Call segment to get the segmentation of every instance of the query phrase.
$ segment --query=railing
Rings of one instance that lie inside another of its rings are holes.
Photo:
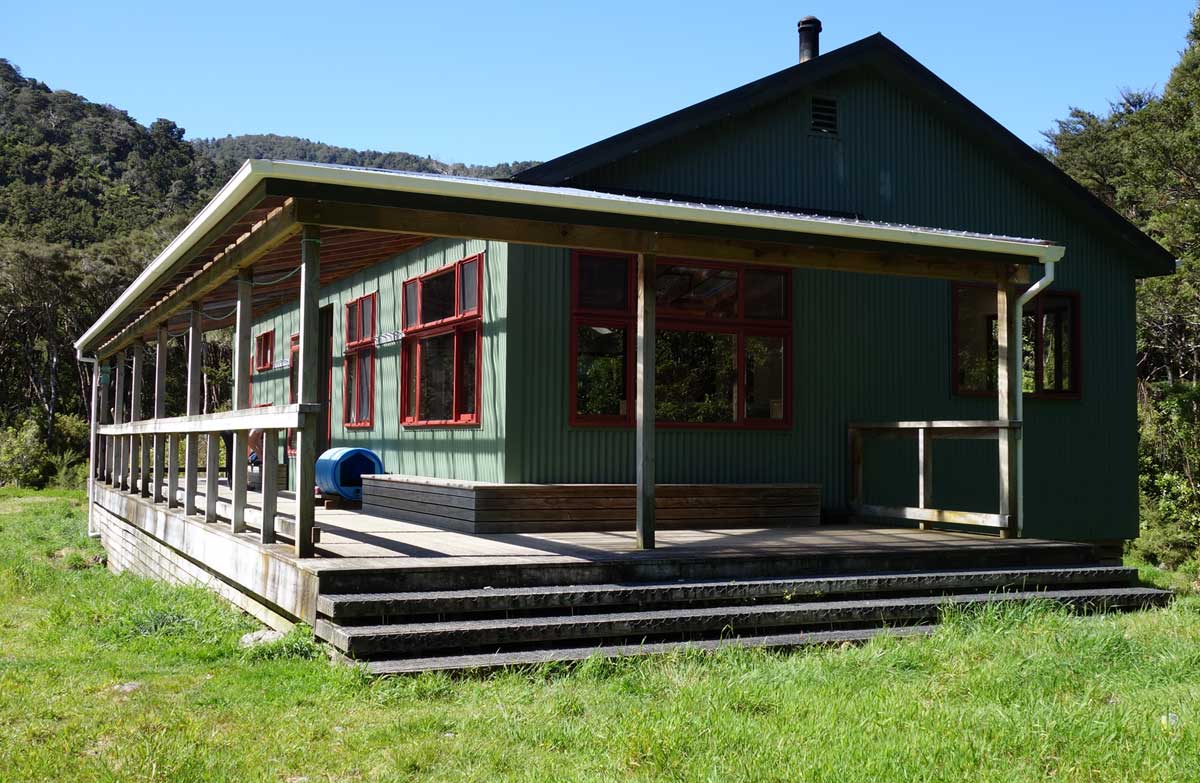
[[[262,479],[261,538],[264,544],[276,541],[275,519],[278,505],[277,466],[280,431],[303,428],[307,415],[319,412],[320,404],[292,404],[279,406],[268,406],[215,414],[145,419],[127,423],[102,425],[97,428],[104,453],[98,461],[97,479],[123,491],[135,493],[172,508],[179,508],[180,451],[181,438],[185,446],[183,514],[197,514],[199,459],[199,436],[207,436],[207,454],[204,520],[211,523],[217,521],[220,439],[223,432],[247,434],[252,430],[263,430],[263,446],[260,453]],[[246,501],[249,468],[245,454],[230,453],[228,457],[232,473],[232,509],[229,519],[234,533],[246,530]],[[296,499],[303,515],[305,504],[313,505],[313,492],[298,491]]]
[[[848,450],[850,462],[849,507],[856,516],[916,520],[922,530],[938,523],[999,529],[1003,536],[1015,535],[1015,516],[1007,506],[1010,496],[1009,475],[1003,459],[998,476],[1002,509],[996,513],[939,509],[933,507],[933,441],[939,439],[997,440],[1004,445],[1014,436],[1019,437],[1021,423],[1016,421],[967,420],[963,421],[908,421],[848,424]],[[865,502],[863,476],[863,444],[866,437],[889,438],[915,438],[917,443],[918,493],[918,507],[872,505]]]

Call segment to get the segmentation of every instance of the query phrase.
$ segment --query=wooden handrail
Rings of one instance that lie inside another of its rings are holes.
[[[978,439],[999,440],[1002,432],[1019,433],[1022,422],[995,420],[930,420],[926,421],[856,422],[848,425],[848,454],[850,463],[849,508],[858,516],[915,520],[923,530],[936,523],[997,528],[1010,535],[1012,518],[1009,514],[933,508],[933,466],[932,441],[936,439]],[[915,438],[918,446],[918,507],[873,505],[865,502],[863,479],[863,436],[882,438]],[[1001,469],[999,477],[1001,496],[1008,491],[1008,482],[1014,479]]]
[[[248,431],[254,429],[290,429],[302,426],[304,414],[320,412],[320,404],[288,404],[209,414],[148,419],[122,424],[103,425],[98,429],[101,435],[142,435],[219,433],[225,431]]]

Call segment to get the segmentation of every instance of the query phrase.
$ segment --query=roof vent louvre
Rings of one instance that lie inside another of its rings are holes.
[[[811,115],[810,130],[815,133],[834,135],[838,135],[838,109],[837,100],[833,98],[814,96],[811,100]]]

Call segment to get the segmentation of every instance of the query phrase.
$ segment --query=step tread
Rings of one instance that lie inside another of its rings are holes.
[[[580,615],[463,620],[379,625],[345,626],[323,619],[317,620],[316,634],[340,649],[363,652],[379,651],[388,647],[418,646],[431,649],[438,646],[525,642],[652,633],[679,633],[728,626],[738,628],[826,623],[933,619],[944,606],[962,606],[1042,600],[1073,604],[1099,601],[1117,608],[1161,604],[1171,596],[1170,592],[1151,588],[1131,587],[1021,592],[987,593],[712,607],[692,607]]]
[[[429,671],[480,670],[558,662],[580,661],[595,656],[606,658],[657,655],[686,650],[712,651],[726,647],[763,648],[784,648],[864,642],[881,635],[904,637],[931,634],[937,627],[933,625],[906,626],[735,637],[719,639],[652,643],[636,645],[584,646],[466,655],[392,659],[366,662],[364,667],[372,674],[399,674]]]
[[[318,613],[333,618],[442,611],[478,611],[565,606],[590,606],[639,601],[670,601],[789,595],[825,595],[903,590],[993,587],[1030,583],[1039,585],[1120,582],[1132,583],[1137,577],[1136,569],[1117,566],[1060,567],[978,569],[914,572],[893,572],[839,576],[754,579],[739,579],[593,584],[451,590],[322,594],[318,598]]]

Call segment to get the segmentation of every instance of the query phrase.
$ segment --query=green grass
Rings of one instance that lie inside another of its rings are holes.
[[[757,781],[1200,781],[1200,598],[1187,594],[1166,609],[1104,618],[1074,618],[1044,606],[952,616],[931,639],[881,639],[863,646],[785,654],[739,650],[534,669],[473,677],[426,675],[373,681],[350,667],[330,665],[302,632],[249,656],[236,643],[254,624],[202,590],[176,588],[109,573],[97,564],[98,547],[84,537],[83,501],[78,493],[0,493],[0,781],[43,780],[129,781],[616,780]]]

